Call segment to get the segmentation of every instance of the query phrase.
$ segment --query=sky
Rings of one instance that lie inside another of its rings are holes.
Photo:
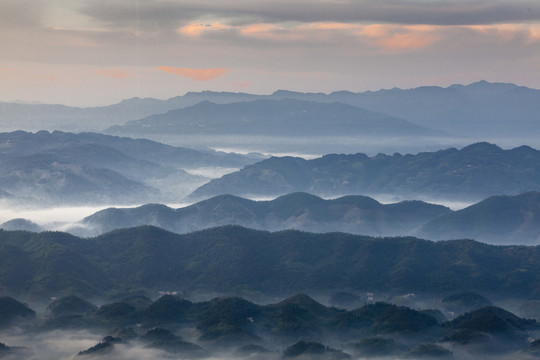
[[[410,88],[426,85],[447,86],[457,83],[467,84],[481,80],[493,82],[509,82],[540,89],[540,0],[199,0],[0,0],[0,101],[56,103],[82,107],[113,104],[130,97],[149,97],[165,99],[194,91],[210,90],[268,94],[280,89],[308,92],[363,91],[397,87]]]

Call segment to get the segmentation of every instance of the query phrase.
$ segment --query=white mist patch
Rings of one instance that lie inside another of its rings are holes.
[[[221,177],[227,174],[240,170],[240,168],[235,168],[215,167],[200,167],[202,168],[186,169],[183,170],[192,175],[201,176],[212,179]]]
[[[42,226],[48,224],[58,222],[71,222],[76,221],[97,211],[104,209],[109,206],[83,206],[79,207],[62,207],[38,209],[16,209],[0,208],[0,222],[4,222],[16,218],[22,218],[30,220]]]
[[[37,209],[19,208],[10,208],[4,207],[0,208],[0,223],[2,223],[15,218],[21,218],[29,220],[49,230],[58,230],[67,224],[70,224],[78,221],[101,210],[112,207],[127,208],[140,206],[142,204],[135,204],[137,205],[124,206],[105,205],[93,206],[77,206],[61,207]]]
[[[470,201],[464,201],[444,199],[432,198],[428,198],[420,196],[413,198],[401,198],[395,195],[373,194],[369,194],[371,195],[366,195],[376,200],[382,204],[389,204],[398,203],[403,201],[407,201],[416,200],[436,205],[441,205],[449,208],[454,211],[460,210],[470,206],[476,202]]]
[[[100,341],[101,337],[84,330],[62,331],[61,330],[39,333],[32,336],[25,335],[11,336],[3,336],[3,340],[8,346],[25,347],[29,353],[25,353],[25,359],[38,360],[49,360],[72,359],[81,351],[89,348],[95,345]]]
[[[318,153],[316,154],[312,153],[290,152],[284,152],[262,151],[258,150],[257,153],[259,153],[266,157],[286,157],[286,156],[302,158],[308,160],[314,159],[322,156],[323,155]],[[234,153],[246,155],[254,152],[249,150],[240,148],[218,147],[213,147],[212,150],[220,152],[230,153]]]

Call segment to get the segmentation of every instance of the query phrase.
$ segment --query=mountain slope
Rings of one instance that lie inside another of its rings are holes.
[[[421,227],[418,235],[434,239],[469,238],[492,243],[507,244],[538,244],[540,240],[540,192],[528,192],[515,196],[493,196],[469,207],[452,213],[445,214],[429,222]]]
[[[425,136],[432,135],[442,135],[426,128],[421,127],[400,119],[379,113],[375,113],[349,105],[338,103],[321,103],[287,99],[280,100],[263,99],[255,101],[226,104],[216,104],[206,101],[193,106],[176,110],[135,121],[128,122],[123,126],[118,126],[111,128],[106,132],[125,134],[183,134],[206,135],[262,135],[309,136],[322,135],[326,136],[339,135],[365,135],[374,136],[407,135]]]
[[[304,193],[294,193],[269,201],[253,201],[229,195],[222,195],[182,208],[175,210],[162,205],[150,204],[135,208],[111,208],[100,211],[86,218],[81,221],[82,230],[81,234],[98,234],[116,229],[146,225],[154,225],[179,234],[221,225],[239,225],[256,229],[276,231],[275,230],[295,229],[314,232],[325,232],[338,231],[375,236],[406,235],[435,217],[449,212],[449,208],[417,201],[408,201],[394,204],[384,205],[368,197],[360,196],[349,196],[331,200],[324,200],[318,197]],[[71,231],[77,233],[76,227]]]
[[[290,98],[323,102],[331,102],[336,101],[360,107],[371,111],[380,112],[407,120],[419,125],[457,135],[484,139],[493,137],[506,138],[510,136],[524,136],[530,139],[540,134],[540,90],[519,86],[509,83],[490,83],[483,80],[467,85],[456,84],[445,88],[436,86],[425,86],[409,89],[393,89],[356,93],[345,91],[339,91],[328,94],[310,94],[280,91],[273,94],[271,98]]]
[[[98,296],[114,289],[147,289],[152,291],[165,289],[194,290],[231,293],[242,291],[257,291],[268,294],[345,289],[360,291],[371,289],[399,293],[445,294],[462,291],[477,291],[489,295],[495,290],[499,296],[534,298],[540,295],[540,247],[493,246],[470,241],[433,242],[414,238],[373,238],[340,233],[314,234],[295,231],[285,231],[273,233],[229,226],[180,235],[152,227],[142,227],[115,231],[95,238],[81,239],[62,233],[36,233],[0,231],[0,259],[0,281],[8,292],[52,296],[79,294]]]
[[[123,138],[91,133],[74,134],[57,131],[51,133],[44,131],[33,133],[19,131],[11,133],[0,133],[0,188],[7,194],[6,198],[12,203],[51,205],[59,204],[134,203],[157,201],[167,198],[171,201],[182,199],[185,193],[206,181],[200,176],[192,175],[183,170],[212,166],[238,167],[250,162],[250,158],[245,156],[207,151],[200,151],[170,146],[147,140]]]
[[[469,85],[456,84],[445,88],[436,86],[426,86],[410,89],[394,89],[361,92],[337,91],[329,94],[319,93],[303,93],[281,90],[269,95],[258,95],[238,93],[200,92],[193,92],[166,100],[132,98],[110,106],[87,108],[77,108],[58,105],[31,105],[0,102],[0,113],[3,119],[8,119],[3,124],[2,131],[11,131],[19,129],[30,131],[59,129],[70,131],[95,131],[158,114],[195,105],[203,101],[210,101],[216,104],[226,104],[245,101],[293,99],[312,102],[329,103],[339,102],[406,120],[421,126],[461,136],[479,138],[493,137],[506,138],[510,135],[532,138],[540,133],[540,124],[538,116],[540,112],[540,90],[533,89],[509,83],[490,83],[483,80]]]
[[[540,190],[540,151],[524,146],[510,150],[504,150],[490,143],[477,143],[458,150],[454,148],[435,152],[426,152],[413,155],[405,155],[395,154],[391,156],[382,154],[370,157],[364,154],[346,155],[334,154],[311,160],[290,157],[272,158],[247,166],[241,170],[213,180],[194,191],[189,197],[196,199],[227,193],[242,196],[275,196],[297,191],[307,192],[325,196],[348,194],[390,194],[407,197],[430,197],[456,199],[480,200],[488,196],[500,194],[514,194],[534,190]]]
[[[237,93],[199,92],[201,93],[190,93],[165,100],[161,100],[149,98],[133,98],[124,100],[117,104],[107,106],[82,108],[48,104],[25,104],[0,102],[0,113],[3,119],[9,120],[2,124],[1,131],[23,130],[30,131],[46,130],[83,131],[100,131],[110,126],[123,124],[128,121],[140,119],[155,114],[164,113],[171,110],[193,105],[205,100],[210,100],[217,103],[243,101],[255,98],[256,95]]]

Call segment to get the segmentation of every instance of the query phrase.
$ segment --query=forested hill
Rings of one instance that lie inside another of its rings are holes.
[[[183,235],[174,234],[154,227],[147,226],[115,231],[95,238],[84,239],[57,232],[36,233],[0,231],[0,283],[6,293],[54,296],[75,293],[95,296],[124,289],[169,289],[219,291],[227,293],[242,291],[257,291],[269,294],[338,289],[377,290],[399,293],[420,292],[430,294],[445,294],[458,291],[473,290],[488,294],[496,290],[499,296],[511,295],[534,298],[540,296],[540,247],[506,246],[492,246],[468,240],[433,242],[410,237],[388,238],[376,238],[338,233],[315,234],[296,231],[268,232],[251,230],[235,226],[225,226]]]
[[[173,209],[161,204],[149,204],[134,208],[108,208],[89,216],[68,230],[69,232],[86,236],[95,235],[121,228],[133,227],[143,225],[153,225],[178,233],[184,233],[222,225],[239,225],[255,229],[275,231],[289,229],[295,229],[313,232],[325,232],[338,231],[365,235],[380,236],[409,235],[415,229],[433,219],[451,211],[447,207],[416,201],[408,201],[392,204],[382,204],[371,198],[363,196],[348,196],[330,200],[325,200],[316,196],[304,193],[293,193],[268,201],[255,201],[230,195],[220,195],[183,208]]]
[[[240,196],[275,196],[297,191],[301,191],[326,196],[349,194],[391,194],[408,198],[425,196],[438,198],[480,200],[488,196],[504,194],[511,195],[533,190],[540,191],[540,151],[526,146],[505,150],[493,144],[483,142],[473,144],[458,150],[454,148],[432,152],[425,152],[414,155],[409,154],[405,155],[397,154],[389,155],[381,154],[371,157],[361,153],[352,155],[332,154],[310,160],[292,157],[275,157],[247,166],[241,170],[213,180],[199,188],[190,195],[193,199],[204,198],[220,194],[232,194]]]

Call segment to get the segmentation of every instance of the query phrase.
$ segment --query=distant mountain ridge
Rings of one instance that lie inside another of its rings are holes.
[[[348,91],[337,91],[329,94],[321,93],[303,93],[281,90],[269,95],[257,95],[241,93],[223,93],[207,91],[197,93],[193,92],[166,100],[146,99],[135,98],[126,100],[114,105],[91,108],[76,108],[59,105],[0,103],[0,114],[6,121],[2,130],[11,131],[20,129],[34,131],[38,130],[97,131],[113,126],[197,104],[203,101],[210,101],[217,104],[225,104],[265,99],[292,99],[323,103],[339,102],[406,120],[420,126],[460,136],[480,138],[492,137],[525,136],[529,138],[540,134],[540,90],[508,83],[490,83],[483,80],[469,85],[456,84],[445,88],[436,86],[425,86],[409,89],[393,89],[355,93]]]
[[[85,236],[98,234],[121,228],[126,228],[144,225],[152,225],[178,233],[186,233],[222,225],[239,225],[255,229],[275,231],[279,230],[294,229],[315,232],[329,232],[336,231],[375,236],[406,235],[411,233],[420,226],[437,217],[451,210],[443,206],[430,204],[419,201],[407,201],[394,204],[384,205],[371,198],[363,196],[349,196],[331,200],[324,200],[318,197],[304,193],[296,193],[286,195],[271,201],[254,201],[230,195],[221,195],[180,209],[172,209],[163,205],[150,204],[135,208],[111,208],[100,211],[80,221],[80,229],[76,225],[67,231]]]
[[[528,192],[514,196],[494,196],[461,210],[443,215],[422,226],[417,235],[436,240],[444,239],[469,238],[484,242],[510,244],[540,244],[540,192]]]
[[[487,143],[475,143],[459,150],[454,148],[432,152],[402,155],[397,153],[393,155],[380,154],[370,157],[361,153],[352,155],[332,154],[311,160],[291,157],[273,157],[248,166],[238,171],[213,180],[197,189],[190,195],[190,199],[201,199],[225,193],[246,197],[276,196],[299,191],[325,196],[339,196],[345,194],[387,194],[409,198],[429,197],[434,198],[480,200],[489,196],[501,194],[513,195],[528,191],[540,191],[540,151],[524,146],[508,150],[504,150],[495,145]]]
[[[494,245],[540,245],[540,192],[529,192],[513,196],[492,196],[464,209],[453,211],[444,206],[431,204],[420,201],[405,201],[389,204],[382,204],[366,196],[347,196],[331,200],[324,200],[316,196],[304,193],[292,193],[270,201],[254,201],[230,195],[220,195],[183,208],[174,209],[158,204],[149,204],[133,208],[110,208],[96,212],[64,230],[79,236],[93,236],[118,229],[147,225],[152,225],[177,233],[185,233],[225,225],[238,225],[255,229],[275,231],[292,229],[320,233],[339,231],[352,234],[376,236],[400,236],[413,235],[432,240],[470,239]],[[8,230],[44,231],[20,219],[15,219],[0,226]]]
[[[285,98],[280,100],[264,99],[226,104],[216,104],[208,101],[204,101],[194,106],[170,111],[164,114],[154,115],[140,120],[128,122],[123,126],[116,126],[106,130],[106,132],[116,134],[184,134],[207,135],[232,135],[301,136],[323,135],[328,136],[346,135],[383,136],[397,135],[406,136],[443,136],[443,134],[415,125],[404,120],[337,102],[323,103]]]
[[[48,205],[66,204],[125,203],[129,204],[163,200],[163,194],[177,194],[175,199],[180,199],[189,191],[207,180],[199,176],[189,174],[185,169],[213,166],[240,167],[253,161],[247,156],[209,151],[200,151],[166,145],[148,140],[124,138],[92,133],[82,133],[78,134],[56,131],[52,132],[42,131],[35,133],[17,131],[10,133],[0,133],[0,187],[4,199],[12,204],[21,205],[31,204]]]

